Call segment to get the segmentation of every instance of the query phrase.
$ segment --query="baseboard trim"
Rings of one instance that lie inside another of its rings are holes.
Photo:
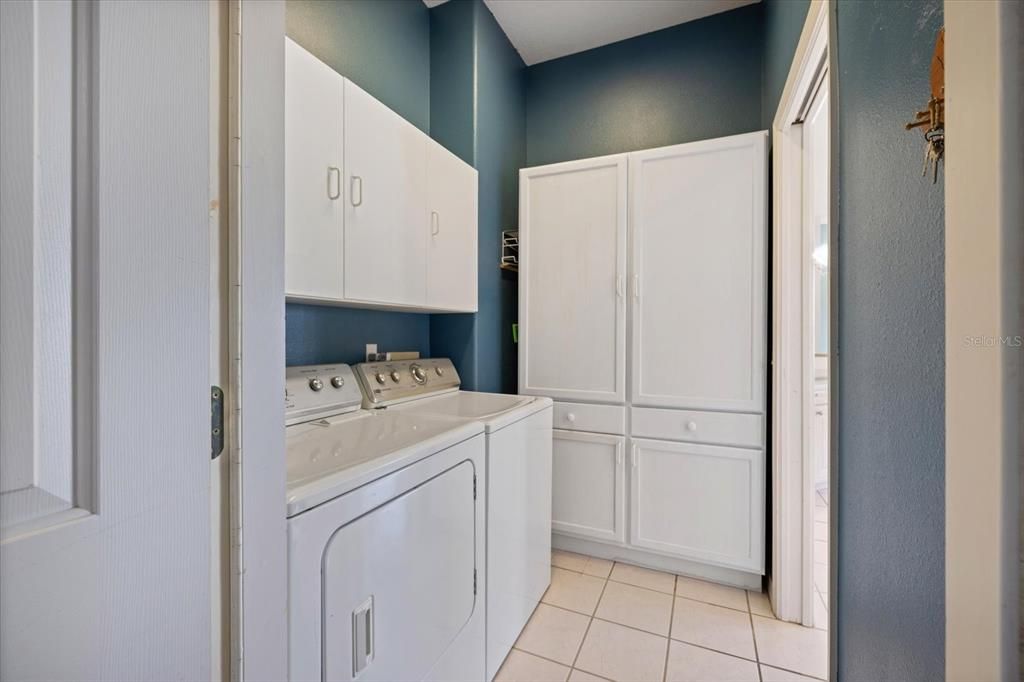
[[[697,562],[665,556],[641,550],[553,533],[552,544],[553,548],[626,563],[701,579],[758,592],[762,592],[762,578],[760,574],[708,565]]]

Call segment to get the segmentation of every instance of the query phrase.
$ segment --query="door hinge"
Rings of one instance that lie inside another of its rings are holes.
[[[477,595],[477,569],[474,569],[473,574],[473,592],[474,596]]]
[[[475,473],[473,475],[473,499],[476,500],[477,498],[477,477]]]
[[[215,459],[222,453],[224,445],[223,392],[219,386],[211,386],[211,458]]]

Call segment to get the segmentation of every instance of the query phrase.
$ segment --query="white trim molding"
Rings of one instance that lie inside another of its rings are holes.
[[[945,564],[946,680],[1020,680],[1021,614],[1021,512],[1022,402],[1024,271],[1024,211],[1021,190],[1024,180],[1021,127],[1024,123],[1022,30],[1024,15],[1020,2],[965,3],[945,1],[945,66],[946,100],[945,153],[946,469],[946,559]]]
[[[828,41],[828,3],[822,0],[812,0],[772,127],[773,147],[773,232],[772,247],[773,269],[772,294],[773,311],[772,344],[772,564],[769,595],[778,618],[811,626],[813,617],[813,498],[810,481],[811,411],[813,392],[813,346],[807,337],[812,325],[803,316],[810,312],[810,243],[802,215],[802,130],[795,123],[827,67]]]

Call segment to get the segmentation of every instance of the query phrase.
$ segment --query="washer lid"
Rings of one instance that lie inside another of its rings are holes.
[[[366,483],[483,432],[483,425],[477,422],[395,411],[367,412],[297,425],[287,428],[286,457],[287,483],[287,516],[291,517]]]
[[[528,395],[515,395],[465,391],[456,392],[414,401],[390,408],[395,410],[480,421],[484,422],[487,431],[492,432],[552,405],[552,401],[548,398]]]

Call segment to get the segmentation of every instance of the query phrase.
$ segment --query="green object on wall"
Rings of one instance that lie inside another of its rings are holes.
[[[518,324],[513,322],[512,327],[512,331],[513,343],[517,344],[519,340],[518,335]]]

